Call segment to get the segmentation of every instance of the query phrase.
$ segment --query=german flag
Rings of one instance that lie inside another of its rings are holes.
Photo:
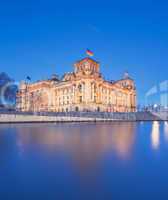
[[[86,53],[87,55],[91,57],[95,54],[90,50],[88,49],[87,48]]]

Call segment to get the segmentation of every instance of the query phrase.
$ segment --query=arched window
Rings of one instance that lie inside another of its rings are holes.
[[[78,88],[79,92],[82,92],[82,85],[80,84],[79,83]]]

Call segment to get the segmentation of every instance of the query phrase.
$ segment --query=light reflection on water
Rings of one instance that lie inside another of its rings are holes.
[[[164,122],[164,131],[165,139],[168,143],[168,122]]]
[[[160,144],[160,125],[158,121],[154,121],[152,125],[152,129],[151,138],[152,146],[154,149],[158,149]]]
[[[114,123],[112,127],[102,124],[87,124],[89,125],[81,124],[82,125],[74,124],[72,125],[68,123],[65,127],[61,125],[45,127],[43,124],[41,127],[28,127],[30,126],[17,127],[17,142],[21,148],[29,148],[29,144],[32,142],[43,146],[43,148],[49,149],[54,151],[54,149],[59,149],[75,155],[73,156],[77,156],[82,159],[86,156],[87,157],[92,157],[94,158],[102,153],[107,151],[116,152],[119,156],[127,158],[131,153],[133,146],[135,137],[135,133],[136,123],[125,123],[127,124],[119,123]]]
[[[0,126],[0,199],[5,199],[3,195],[9,195],[7,199],[24,199],[18,197],[18,194],[22,194],[26,200],[33,199],[66,199],[80,200],[87,199],[115,199],[154,199],[156,195],[167,195],[168,178],[167,173],[168,161],[167,157],[168,153],[168,122],[143,122],[139,123],[133,122],[110,122],[108,123],[94,123],[52,124],[25,124],[3,125]],[[158,180],[155,185],[153,180]],[[148,193],[148,198],[145,197]]]

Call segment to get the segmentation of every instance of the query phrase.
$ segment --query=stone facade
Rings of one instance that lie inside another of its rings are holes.
[[[100,66],[98,62],[88,57],[75,63],[74,68],[75,66],[74,72],[70,73],[66,73],[60,81],[55,75],[49,80],[40,81],[33,83],[20,82],[20,86],[19,91],[17,95],[17,109],[21,111],[46,112],[59,112],[82,111],[124,112],[136,112],[136,90],[134,82],[126,73],[122,79],[117,81],[112,81],[112,82],[104,80],[100,72]]]

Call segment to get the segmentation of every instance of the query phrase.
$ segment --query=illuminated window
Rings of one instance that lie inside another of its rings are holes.
[[[80,104],[82,101],[82,96],[80,96],[79,98]]]
[[[82,86],[81,83],[78,87],[79,92],[83,91],[82,90]]]

